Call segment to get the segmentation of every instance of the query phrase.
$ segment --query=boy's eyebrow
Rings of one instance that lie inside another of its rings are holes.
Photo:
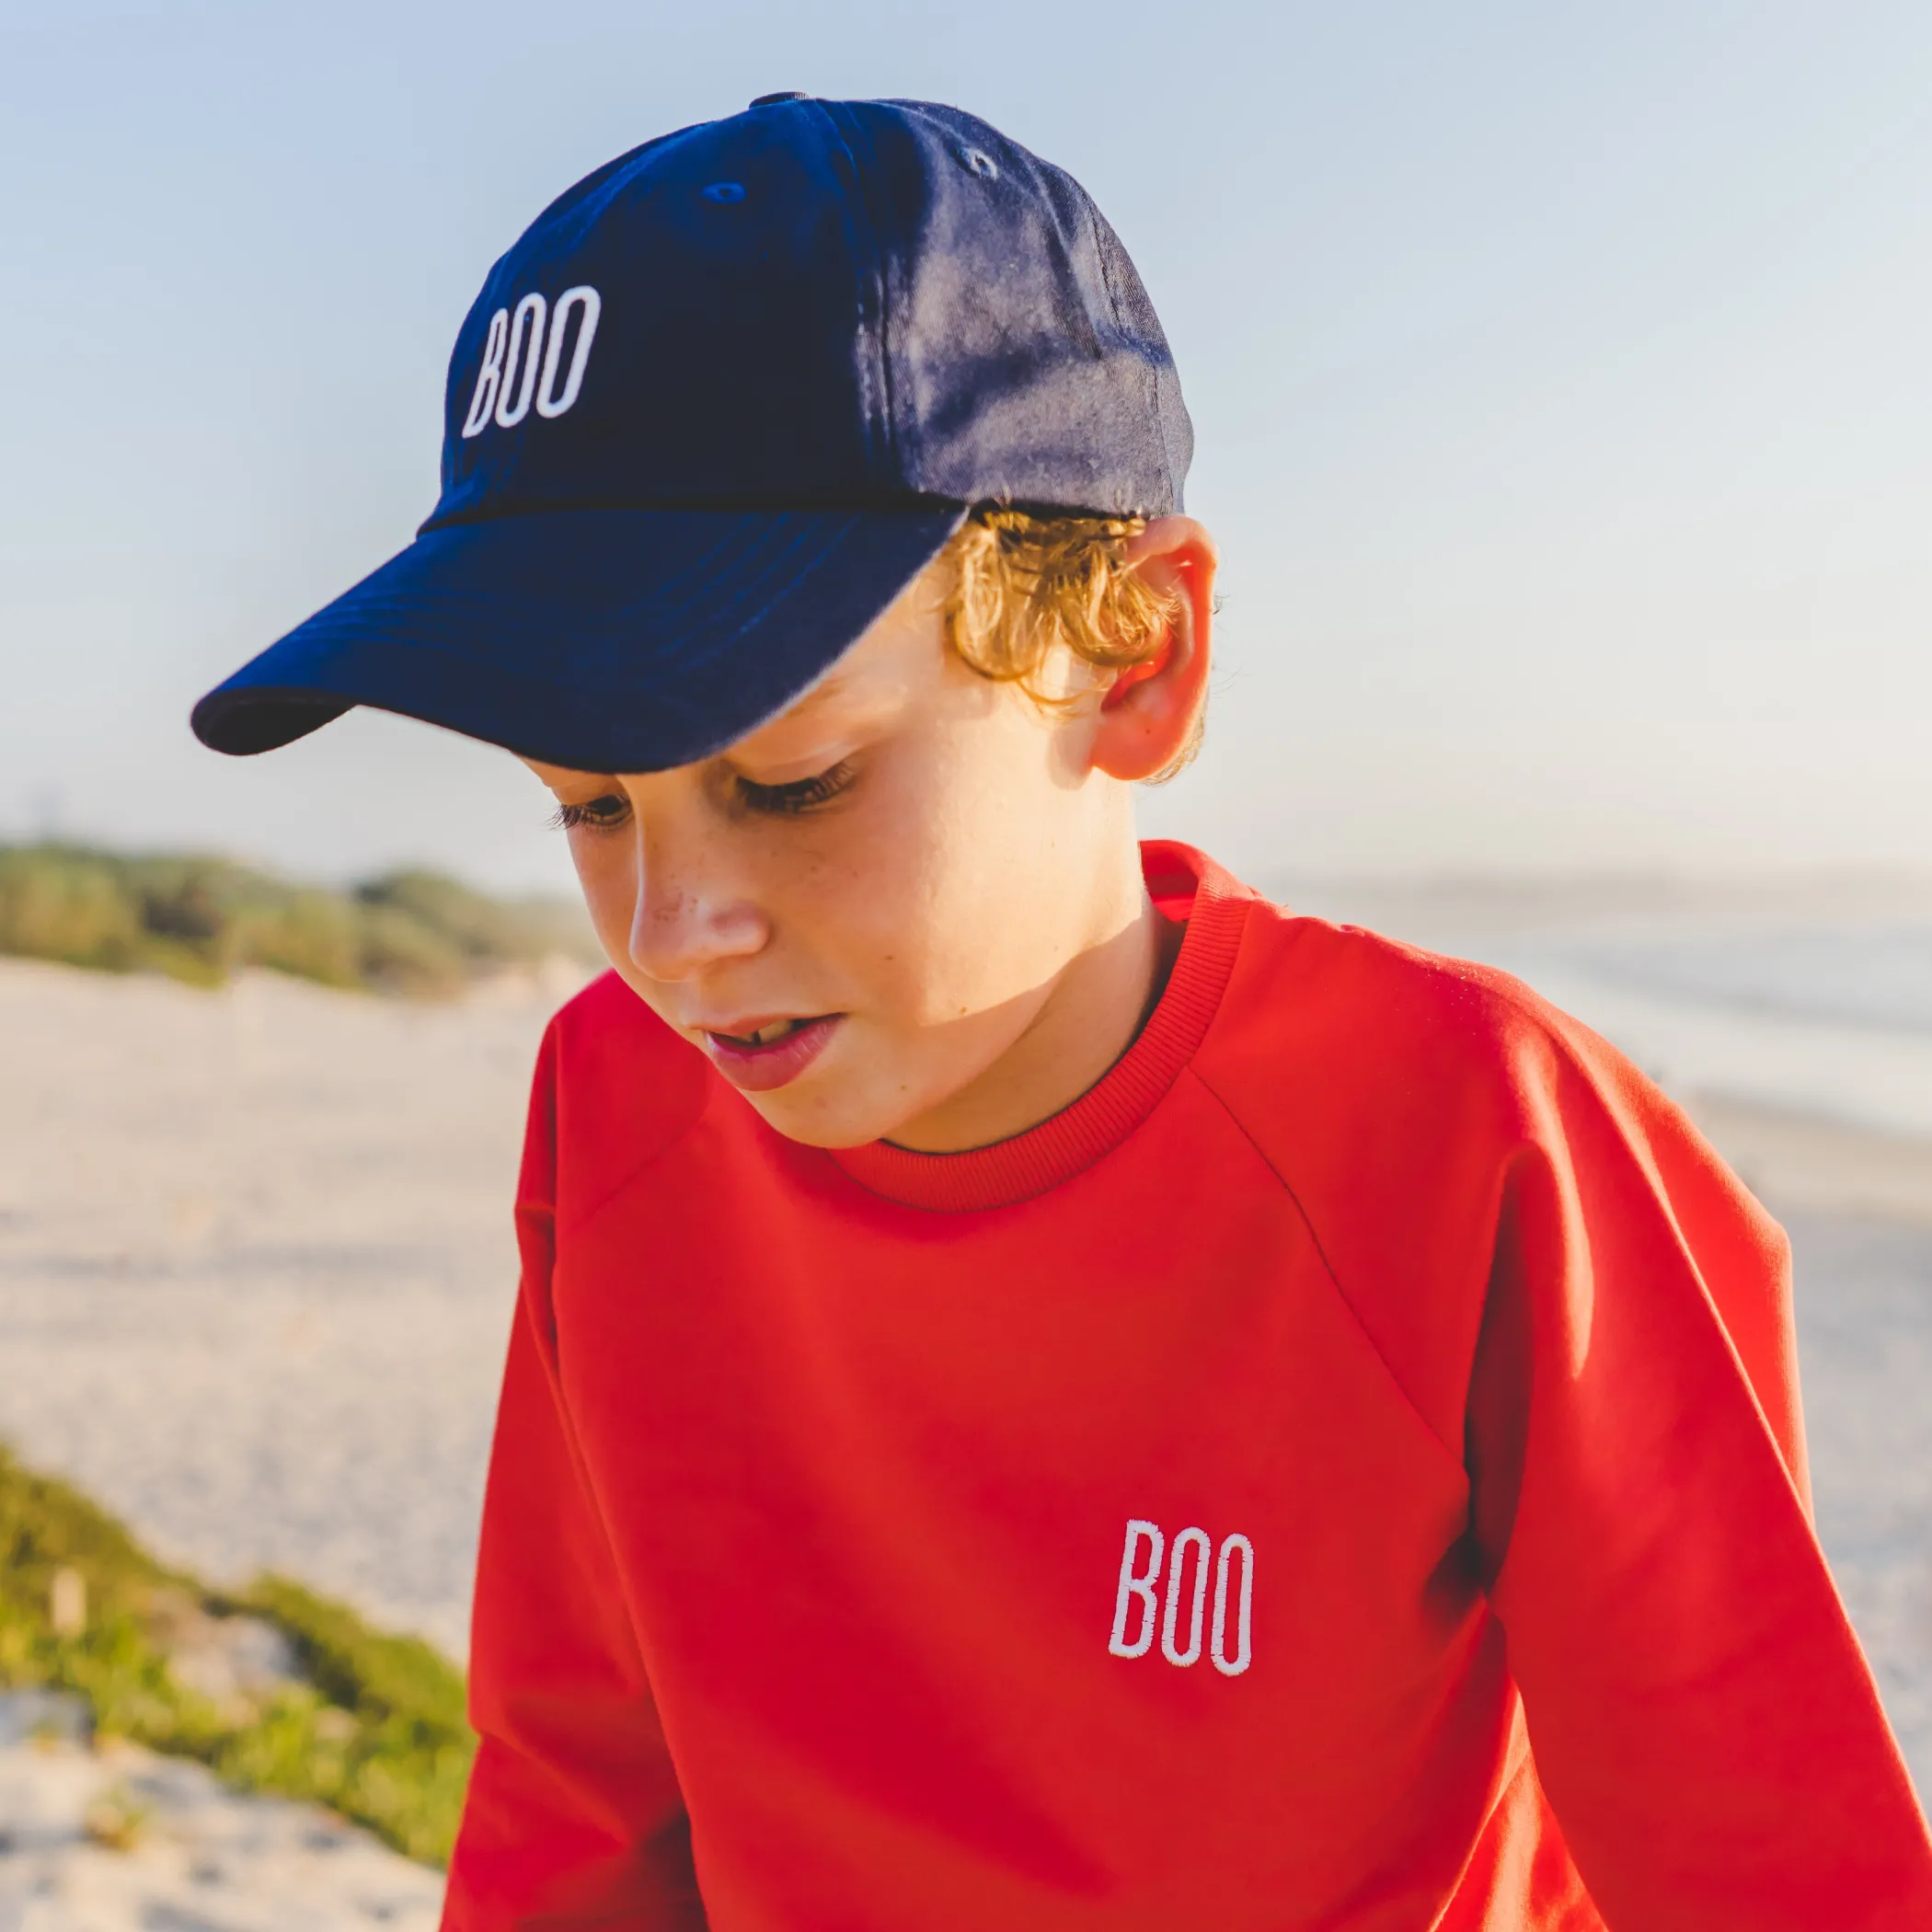
[[[779,713],[771,722],[807,714],[842,694],[851,681],[850,672],[834,669],[811,687],[788,709]]]
[[[846,665],[833,670],[786,707],[753,729],[739,744],[743,744],[784,727],[814,724],[818,712],[867,689],[869,681],[865,668]],[[738,747],[732,746],[718,755],[729,760]]]

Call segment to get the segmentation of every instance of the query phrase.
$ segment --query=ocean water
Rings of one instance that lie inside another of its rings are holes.
[[[1350,921],[1443,951],[1503,967],[1613,1041],[1673,1093],[1736,1099],[1916,1139],[1932,1139],[1932,906],[1922,885],[1880,891],[1661,887],[1592,894],[1587,886],[1490,889],[1328,882],[1283,895],[1299,909]]]
[[[1604,940],[1513,937],[1485,944],[1478,935],[1469,951],[1512,972],[1621,1048],[1669,1089],[1683,1094],[1718,1095],[1911,1137],[1932,1139],[1932,928],[1908,931],[1691,935]]]
[[[1639,937],[1605,940],[1576,949],[1580,957],[1598,976],[1651,994],[1741,1009],[1785,1019],[1817,1021],[1886,1031],[1932,1034],[1932,925],[1856,929],[1804,929]]]

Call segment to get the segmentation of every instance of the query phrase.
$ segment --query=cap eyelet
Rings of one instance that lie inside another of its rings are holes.
[[[979,148],[968,146],[959,150],[959,159],[971,173],[988,180],[997,180],[999,173],[998,167],[991,156]]]
[[[747,190],[741,182],[722,180],[707,185],[700,191],[703,198],[717,204],[729,205],[742,202],[746,198]]]

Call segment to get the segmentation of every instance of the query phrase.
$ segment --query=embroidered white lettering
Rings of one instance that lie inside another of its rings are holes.
[[[1175,1536],[1171,1548],[1162,1638],[1162,1652],[1170,1663],[1182,1667],[1192,1666],[1202,1654],[1205,1600],[1212,1546],[1205,1531],[1191,1526]],[[1189,1643],[1184,1650],[1177,1647],[1176,1639],[1181,1591],[1190,1550],[1199,1551],[1194,1560]]]
[[[1145,1655],[1154,1639],[1158,1614],[1155,1588],[1161,1569],[1164,1546],[1163,1533],[1154,1523],[1137,1519],[1129,1521],[1120,1572],[1116,1611],[1109,1650],[1115,1656],[1131,1659]],[[1140,1632],[1131,1644],[1125,1639],[1132,1602],[1138,1598],[1141,1608]],[[1135,1574],[1139,1547],[1144,1539],[1150,1545],[1145,1574]]]
[[[601,313],[601,298],[595,287],[581,285],[569,289],[558,298],[551,316],[547,348],[535,404],[538,416],[551,420],[567,412],[578,398]],[[573,308],[581,316],[563,389],[559,396],[556,384],[569,320]]]
[[[484,354],[469,409],[461,432],[466,440],[478,435],[490,420],[500,385],[509,319],[508,310],[499,308],[492,316],[487,332]]]
[[[1132,1660],[1148,1653],[1158,1625],[1162,1653],[1169,1663],[1184,1669],[1197,1663],[1202,1654],[1208,1581],[1213,1568],[1214,1589],[1209,1651],[1216,1671],[1228,1678],[1243,1674],[1252,1663],[1251,1638],[1254,1549],[1248,1536],[1236,1532],[1223,1538],[1216,1561],[1213,1540],[1205,1530],[1191,1526],[1177,1534],[1169,1547],[1160,1527],[1145,1518],[1129,1520],[1121,1566],[1110,1652]],[[1165,1553],[1169,1557],[1164,1605],[1156,1601]],[[1136,1600],[1141,1613],[1137,1634],[1129,1641],[1128,1627]],[[1187,1598],[1186,1645],[1179,1644],[1183,1595]],[[1238,1590],[1233,1588],[1235,1561],[1239,1558]],[[1140,1568],[1143,1544],[1146,1546],[1144,1571]],[[1230,1623],[1235,1647],[1229,1649]]]
[[[545,333],[546,301],[540,293],[529,293],[519,301],[512,317],[500,393],[497,402],[494,420],[500,428],[515,427],[528,413],[538,378]],[[522,379],[518,385],[520,353],[522,352]],[[517,390],[515,403],[511,402],[513,388]]]
[[[597,288],[582,283],[563,292],[551,310],[544,295],[533,292],[521,297],[512,310],[498,309],[490,318],[471,404],[461,432],[466,439],[479,435],[491,422],[511,429],[524,420],[534,404],[539,417],[554,420],[572,408],[581,390],[601,314],[601,297]],[[566,364],[567,337],[570,352]]]
[[[1225,1675],[1235,1676],[1246,1672],[1251,1662],[1251,1619],[1254,1554],[1250,1540],[1236,1532],[1222,1542],[1217,1565],[1211,1649],[1212,1662]],[[1240,1581],[1236,1616],[1237,1649],[1231,1658],[1225,1645],[1231,1558],[1238,1552],[1240,1558]]]

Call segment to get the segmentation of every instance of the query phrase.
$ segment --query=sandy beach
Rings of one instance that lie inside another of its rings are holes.
[[[1924,1801],[1932,1800],[1932,1235],[1925,1225],[1801,1211],[1785,1216],[1794,1245],[1804,1404],[1821,1537]]]
[[[217,994],[0,959],[6,1104],[0,1110],[0,1432],[27,1459],[76,1479],[165,1554],[236,1581],[262,1567],[287,1570],[460,1656],[495,1391],[515,1285],[509,1210],[530,1062],[567,978],[508,980],[460,1004],[411,1006],[255,974]],[[1932,1142],[1831,1123],[1734,1097],[1690,1096],[1706,1130],[1790,1226],[1798,1259],[1806,1402],[1823,1536],[1922,1789],[1932,1792]],[[21,1802],[17,1748],[0,1776],[0,1810]]]
[[[315,1807],[226,1792],[204,1767],[121,1743],[97,1750],[80,1740],[80,1713],[69,1701],[29,1693],[0,1694],[0,1932],[432,1932],[441,1911],[441,1879]]]
[[[512,981],[458,1005],[420,1005],[339,993],[262,973],[218,993],[0,960],[0,1017],[7,1098],[0,1127],[0,1431],[27,1458],[73,1478],[133,1523],[159,1552],[230,1581],[262,1567],[288,1570],[462,1655],[477,1514],[516,1273],[509,1215],[529,1075],[544,1024],[567,984]]]

